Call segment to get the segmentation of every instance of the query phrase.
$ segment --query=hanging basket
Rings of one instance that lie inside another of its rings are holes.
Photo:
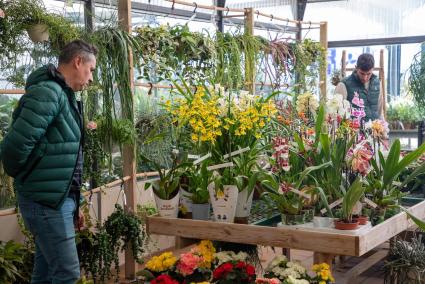
[[[40,43],[45,42],[49,40],[49,35],[48,26],[45,24],[35,24],[27,29],[28,34],[31,40],[35,43]]]
[[[234,222],[234,219],[236,211],[238,192],[237,186],[233,185],[224,185],[222,191],[216,191],[213,183],[208,186],[211,203],[213,208],[213,212],[215,221],[220,222],[226,222],[230,223]]]
[[[158,210],[159,217],[177,218],[179,209],[179,193],[177,193],[173,198],[169,200],[165,200],[160,198],[155,194],[154,193],[156,205]]]

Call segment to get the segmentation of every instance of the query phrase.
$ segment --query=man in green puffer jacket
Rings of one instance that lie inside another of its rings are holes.
[[[372,55],[367,53],[359,55],[356,65],[356,67],[351,75],[343,79],[336,87],[334,93],[336,94],[340,94],[351,103],[352,107],[357,108],[362,107],[355,104],[355,99],[362,99],[364,106],[364,113],[365,117],[363,118],[364,122],[368,122],[369,120],[382,119],[384,118],[383,109],[383,97],[380,91],[380,79],[373,73],[374,67],[374,59]]]
[[[1,157],[5,171],[15,179],[14,184],[18,197],[18,204],[26,226],[34,236],[36,249],[31,283],[49,283],[74,284],[80,277],[79,263],[75,242],[75,234],[73,218],[79,201],[83,161],[82,146],[83,121],[82,106],[76,100],[74,92],[83,90],[93,79],[92,73],[95,69],[97,49],[84,41],[76,40],[66,45],[60,53],[58,68],[52,65],[42,67],[33,72],[28,78],[25,89],[25,94],[20,100],[17,108],[14,112],[11,126],[1,145]]]

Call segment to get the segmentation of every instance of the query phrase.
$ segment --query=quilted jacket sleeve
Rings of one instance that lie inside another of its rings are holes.
[[[39,141],[45,134],[48,127],[59,113],[60,107],[59,98],[60,94],[55,90],[44,83],[31,86],[21,100],[18,107],[13,114],[13,122],[1,146],[2,158],[4,169],[10,176],[15,177],[24,167],[30,155]]]

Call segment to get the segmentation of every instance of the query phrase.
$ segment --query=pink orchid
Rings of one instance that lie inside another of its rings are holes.
[[[356,92],[354,92],[354,96],[352,100],[352,104],[353,104],[361,108],[364,108],[364,100],[360,98],[358,93]]]

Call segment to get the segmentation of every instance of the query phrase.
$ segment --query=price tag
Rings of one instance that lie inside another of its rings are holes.
[[[305,193],[298,190],[294,188],[290,190],[290,191],[299,195],[305,198],[310,199],[311,199],[311,195]]]
[[[188,154],[188,159],[195,159],[195,160],[200,158],[200,155],[196,155]]]
[[[200,163],[206,159],[210,157],[211,157],[211,153],[209,153],[205,155],[194,161],[193,164],[196,165]]]
[[[343,202],[343,199],[341,198],[337,200],[330,204],[329,207],[331,209],[337,206]],[[326,213],[327,211],[326,207],[325,209],[324,207],[321,211],[322,214]]]
[[[234,165],[233,162],[229,162],[227,163],[219,164],[207,167],[207,170],[211,171],[214,170],[222,168],[231,167],[235,166]]]
[[[240,149],[236,151],[234,151],[229,154],[226,154],[222,157],[225,159],[226,159],[233,156],[238,155],[245,152],[250,150],[250,147],[245,147],[247,148]]]
[[[373,208],[377,208],[378,206],[376,203],[371,200],[367,198],[364,198],[365,203],[367,204]]]

